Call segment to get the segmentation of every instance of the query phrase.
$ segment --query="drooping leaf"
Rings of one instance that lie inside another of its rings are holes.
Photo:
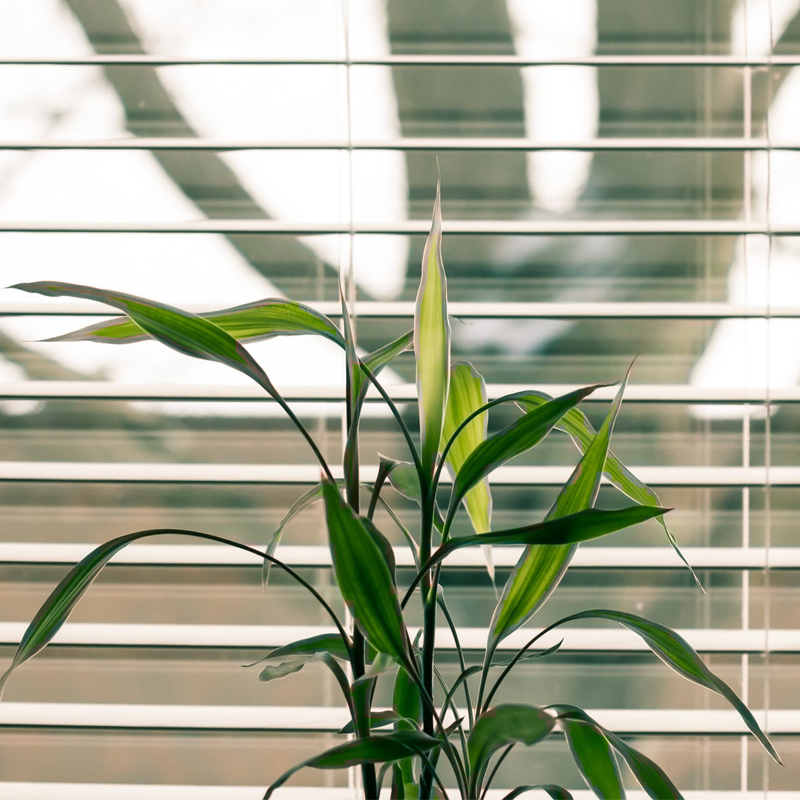
[[[637,634],[644,640],[657,657],[679,674],[691,681],[714,691],[729,701],[750,730],[776,762],[782,763],[776,750],[748,708],[727,684],[711,672],[696,652],[678,633],[663,625],[629,613],[603,609],[594,609],[576,613],[558,621],[556,625],[580,619],[601,619],[616,622]]]
[[[113,556],[129,544],[140,539],[157,536],[179,534],[227,545],[250,553],[261,558],[265,557],[263,553],[247,545],[210,534],[182,529],[165,528],[137,532],[118,537],[98,546],[72,568],[47,598],[27,628],[14,655],[10,666],[0,679],[0,697],[7,681],[15,669],[43,650],[65,623],[75,606]],[[313,592],[314,590],[282,562],[275,559],[275,563]],[[334,617],[335,624],[340,627],[338,620]]]
[[[615,734],[605,729],[581,709],[571,705],[560,704],[552,707],[559,712],[561,724],[567,731],[568,726],[576,731],[582,730],[584,738],[587,731],[600,738],[593,741],[604,741],[612,746],[626,762],[636,778],[649,796],[655,800],[683,800],[682,795],[662,769],[649,758],[636,750]],[[602,760],[604,748],[601,744],[598,748],[595,766]],[[624,794],[599,794],[595,791],[596,796],[613,798],[624,797]],[[609,777],[608,786],[613,788],[614,784]],[[595,789],[590,782],[590,788]],[[583,741],[592,741],[590,738]]]
[[[517,787],[507,794],[503,796],[502,800],[515,800],[524,793],[537,790],[546,792],[553,800],[574,800],[572,794],[563,787],[552,784],[542,784],[540,785],[526,785]]]
[[[248,304],[198,315],[211,321],[238,340],[251,343],[285,335],[318,334],[328,339],[343,347],[344,342],[337,328],[328,317],[301,303],[281,298],[267,298]],[[90,341],[114,344],[128,344],[147,340],[150,336],[138,324],[123,317],[97,323],[47,340],[53,342],[62,341]]]
[[[441,746],[442,741],[418,731],[399,731],[366,739],[360,738],[339,745],[302,762],[286,772],[271,785],[264,796],[264,800],[268,800],[278,788],[284,784],[291,776],[304,767],[310,767],[318,769],[341,769],[367,763],[383,763],[397,761],[408,756],[423,754]]]
[[[452,517],[455,509],[470,490],[494,470],[507,461],[529,450],[541,441],[564,414],[600,386],[595,385],[577,390],[556,399],[525,415],[478,445],[467,457],[454,481],[448,513],[448,520]]]
[[[624,800],[625,792],[617,762],[610,744],[603,732],[597,725],[589,724],[575,716],[581,713],[577,707],[559,704],[552,707],[559,713],[559,720],[575,763],[588,786],[599,799],[606,800]]]
[[[449,442],[460,425],[475,411],[488,402],[485,381],[469,362],[457,362],[450,369],[450,385],[442,437],[444,442]],[[462,429],[447,452],[446,461],[449,471],[454,479],[470,454],[487,439],[488,413],[483,413],[472,420]],[[467,492],[463,501],[476,534],[488,532],[491,528],[492,500],[488,476]],[[494,583],[494,571],[490,547],[485,547],[484,553],[490,578]]]
[[[473,789],[479,787],[483,775],[493,754],[506,746],[516,743],[523,743],[529,746],[545,738],[554,726],[555,717],[538,707],[521,704],[506,704],[489,709],[480,716],[469,736],[468,745],[469,762]]]
[[[560,518],[548,520],[521,527],[479,535],[452,538],[438,548],[419,572],[423,573],[435,566],[456,550],[469,546],[483,545],[489,543],[494,546],[525,545],[560,545],[577,543],[601,537],[653,518],[671,509],[656,507],[632,506],[627,508],[615,510],[590,509]]]
[[[492,653],[498,642],[529,620],[550,596],[564,575],[579,544],[526,547],[506,583],[501,597],[495,609],[490,629],[488,648]],[[556,499],[545,519],[550,520],[581,512],[594,506],[599,490],[611,436],[630,372],[630,367],[600,429]]]
[[[267,660],[276,660],[290,658],[298,656],[311,656],[317,653],[325,652],[341,660],[348,660],[349,655],[346,647],[340,636],[334,633],[326,633],[302,639],[273,649],[263,658],[246,666],[254,666]]]
[[[432,474],[439,449],[448,391],[451,341],[451,332],[447,309],[447,286],[441,250],[442,242],[441,190],[438,181],[434,205],[432,225],[423,253],[421,278],[417,297],[414,330],[414,343],[416,362],[416,376],[419,410],[422,466],[428,476]]]
[[[335,575],[343,598],[350,608],[356,623],[373,646],[380,651],[396,657],[404,664],[408,661],[408,637],[395,591],[391,573],[385,557],[366,524],[367,520],[356,515],[342,499],[336,486],[327,482],[323,484],[329,540]]]
[[[322,489],[321,484],[316,484],[301,495],[290,508],[275,530],[266,548],[267,555],[273,556],[281,541],[284,528],[302,511],[322,498]],[[262,567],[262,588],[267,588],[272,566],[271,561],[265,560]]]
[[[604,472],[608,481],[620,491],[640,504],[656,506],[662,505],[655,491],[640,480],[609,449]],[[584,454],[594,439],[596,432],[586,416],[580,409],[571,409],[555,427],[568,434],[578,449]],[[531,391],[515,400],[524,411],[530,411],[553,399],[545,392]],[[697,585],[702,589],[702,584],[680,549],[663,516],[656,519],[664,530],[673,549],[692,574]]]

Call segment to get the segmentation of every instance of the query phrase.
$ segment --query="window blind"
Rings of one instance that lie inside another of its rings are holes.
[[[506,698],[578,703],[660,763],[691,800],[798,797],[800,734],[797,508],[800,484],[796,430],[800,392],[797,176],[800,3],[793,0],[682,0],[658,6],[627,0],[465,3],[410,0],[205,0],[29,0],[0,6],[0,244],[4,284],[55,278],[135,292],[200,312],[283,294],[338,318],[337,280],[342,273],[353,297],[360,347],[370,351],[409,329],[439,159],[443,182],[444,244],[456,358],[470,360],[486,379],[490,398],[530,386],[556,395],[584,383],[615,381],[640,353],[611,447],[671,507],[670,525],[709,592],[700,592],[654,523],[581,548],[562,585],[530,627],[591,606],[641,613],[676,628],[749,703],[788,765],[771,766],[720,700],[674,676],[625,631],[585,627],[564,631],[564,645],[546,664],[525,665],[506,687]],[[262,593],[259,566],[242,555],[178,540],[131,547],[115,559],[48,650],[15,675],[0,706],[0,793],[7,798],[256,798],[283,769],[331,743],[343,720],[332,684],[315,668],[266,686],[239,665],[257,660],[267,648],[322,631],[325,622],[301,593],[275,575]],[[4,523],[0,528],[0,656],[8,661],[32,614],[66,569],[96,544],[132,530],[168,526],[209,530],[262,547],[295,498],[318,477],[317,468],[272,401],[219,366],[190,361],[148,342],[124,348],[36,341],[103,317],[97,306],[1,291],[0,296],[0,501]],[[301,337],[251,347],[333,462],[342,450],[344,364],[333,348]],[[556,436],[492,476],[497,527],[541,518],[576,459],[571,442]],[[444,585],[466,646],[477,659],[496,598],[478,554],[458,553]],[[315,507],[291,522],[279,553],[335,604],[322,513]],[[510,756],[501,785],[556,780],[588,799],[562,739]],[[376,451],[404,458],[403,441],[372,394],[363,423],[363,477],[374,475]],[[280,797],[352,798],[352,776],[306,771]],[[385,380],[410,426],[415,424],[414,363],[401,355]],[[599,390],[584,407],[599,420],[614,390]],[[502,581],[517,558],[511,547],[493,555]],[[440,644],[454,677],[458,665],[444,629]],[[491,428],[507,425],[514,412],[498,407]],[[413,520],[413,507],[392,497],[401,518]],[[395,537],[402,578],[411,564]],[[604,488],[600,504],[620,502]]]

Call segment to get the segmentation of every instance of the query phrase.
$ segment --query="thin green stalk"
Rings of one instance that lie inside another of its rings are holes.
[[[467,669],[464,655],[458,635],[457,629],[442,596],[438,596],[439,605],[445,617],[453,637],[462,674]],[[465,679],[464,684],[465,701],[467,708],[468,719],[470,730],[474,725],[474,718],[470,693],[467,681]]]
[[[496,762],[492,770],[489,774],[485,782],[485,785],[480,795],[480,800],[485,800],[487,793],[496,774],[503,762],[515,745],[510,743],[503,751]],[[479,787],[475,786],[475,790]]]

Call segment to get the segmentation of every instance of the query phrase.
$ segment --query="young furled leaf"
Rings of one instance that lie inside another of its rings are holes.
[[[487,646],[490,656],[499,641],[525,623],[546,601],[563,577],[578,545],[568,545],[527,547],[507,580],[502,596],[495,609],[490,629],[490,638]],[[595,503],[599,490],[611,436],[630,372],[629,368],[602,426],[556,499],[545,520],[557,519],[591,508]]]
[[[337,328],[327,316],[301,303],[282,298],[268,298],[256,302],[227,309],[205,313],[198,315],[209,320],[238,340],[251,343],[279,336],[313,334],[320,335],[343,347],[344,342]],[[52,342],[90,341],[113,344],[129,344],[147,340],[151,336],[136,323],[123,317],[101,322],[46,340]]]
[[[457,362],[451,367],[450,384],[442,437],[444,442],[449,442],[460,425],[474,412],[487,403],[486,385],[482,377],[469,362]],[[454,479],[468,457],[487,437],[488,413],[483,413],[472,420],[461,430],[447,452],[446,463]],[[463,501],[476,534],[487,533],[491,528],[492,499],[487,476],[466,493]],[[491,548],[485,547],[484,552],[490,577],[494,582],[494,571],[491,555]]]
[[[440,183],[437,182],[436,196],[434,204],[432,226],[423,253],[421,278],[417,297],[414,330],[414,345],[416,361],[416,376],[419,410],[422,466],[428,476],[432,475],[439,448],[448,393],[451,338],[451,331],[447,308],[447,287],[441,251],[442,235],[441,198]]]
[[[392,574],[385,555],[367,525],[368,520],[360,517],[343,501],[335,484],[324,482],[323,487],[330,547],[336,579],[343,597],[350,608],[356,623],[370,643],[379,651],[394,656],[404,665],[409,662],[407,633],[395,592]]]

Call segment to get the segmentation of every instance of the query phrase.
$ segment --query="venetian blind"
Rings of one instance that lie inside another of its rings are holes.
[[[506,698],[577,703],[658,761],[693,799],[800,797],[800,616],[797,612],[800,384],[800,197],[800,1],[792,0],[679,0],[660,4],[623,0],[436,0],[30,0],[0,4],[0,249],[3,284],[53,278],[119,289],[202,311],[284,294],[337,317],[340,274],[353,297],[360,347],[370,351],[409,329],[439,162],[443,181],[444,243],[456,355],[484,374],[492,397],[529,386],[557,394],[579,384],[614,381],[640,353],[612,448],[670,507],[672,528],[709,593],[703,596],[653,523],[580,548],[570,572],[533,627],[586,607],[618,607],[674,626],[747,701],[776,741],[787,767],[771,765],[722,701],[674,676],[632,637],[606,627],[569,629],[559,654],[525,667],[506,686]],[[0,708],[0,792],[4,798],[255,798],[286,767],[332,743],[344,717],[328,678],[313,669],[265,686],[240,665],[326,624],[306,598],[276,575],[262,594],[259,565],[242,556],[177,539],[131,548],[114,560],[48,650],[13,676]],[[295,498],[319,477],[310,454],[275,406],[225,368],[185,359],[152,343],[126,347],[36,342],[101,317],[97,306],[43,299],[0,291],[0,505],[0,655],[7,662],[33,613],[66,569],[100,541],[137,529],[172,526],[217,532],[262,547]],[[335,462],[342,448],[344,366],[337,348],[301,337],[253,345],[252,350]],[[492,476],[496,525],[509,527],[543,515],[576,459],[571,443],[556,436]],[[479,555],[461,556],[444,583],[465,642],[477,659],[495,600]],[[323,520],[317,507],[290,524],[280,555],[335,601]],[[501,785],[554,780],[589,797],[561,739],[510,756]],[[375,472],[375,451],[404,458],[403,442],[379,402],[371,402],[363,427],[364,479]],[[352,798],[352,775],[305,771],[283,797]],[[410,425],[415,423],[413,362],[403,355],[385,379]],[[611,390],[598,392],[585,407],[595,421],[603,415]],[[500,549],[494,555],[501,579],[516,560],[516,552]],[[507,425],[513,411],[497,409],[490,426]],[[413,508],[395,496],[398,514],[413,520]],[[600,504],[622,502],[606,488]]]

